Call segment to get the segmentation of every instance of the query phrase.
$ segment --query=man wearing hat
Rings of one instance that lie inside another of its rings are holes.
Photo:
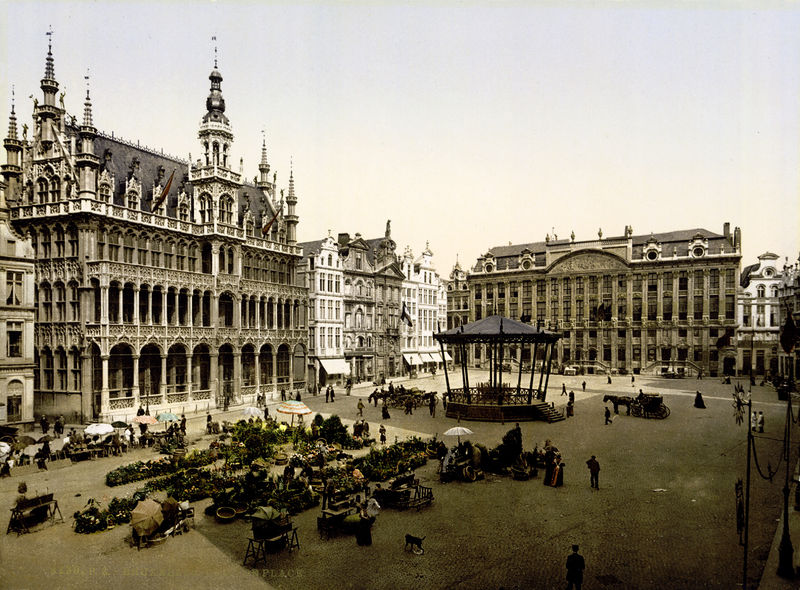
[[[599,489],[599,475],[600,467],[599,463],[593,454],[590,459],[586,463],[588,468],[590,472],[590,486],[595,489]]]
[[[578,553],[579,545],[572,545],[573,553],[568,556],[566,563],[567,574],[566,579],[568,582],[567,590],[571,590],[575,587],[575,590],[581,590],[583,575],[583,571],[585,568],[584,558]]]

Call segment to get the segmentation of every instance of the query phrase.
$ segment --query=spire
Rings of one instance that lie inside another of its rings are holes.
[[[211,121],[217,122],[221,122],[228,125],[229,121],[224,114],[225,110],[225,102],[221,90],[221,83],[223,78],[218,69],[217,48],[215,42],[214,53],[214,67],[208,79],[211,81],[210,92],[206,102],[207,113],[203,119],[204,123]],[[212,40],[216,41],[216,36],[212,36]]]
[[[50,80],[55,80],[54,67],[54,62],[52,54],[52,38],[53,32],[51,26],[50,29],[46,34],[48,37],[48,52],[46,60],[46,66],[45,71],[44,78]]]
[[[85,77],[87,89],[86,98],[84,105],[84,116],[83,125],[87,127],[93,127],[92,116],[92,106],[90,97],[89,86],[89,76],[87,70],[87,74]]]
[[[288,203],[293,201],[296,202],[295,190],[293,174],[292,164],[290,159],[290,175],[287,202]]]
[[[259,170],[265,173],[268,173],[270,169],[270,166],[268,162],[267,151],[265,136],[265,132],[262,128],[262,146],[261,159],[259,165]]]
[[[12,84],[12,100],[10,117],[9,118],[8,139],[17,140],[17,130],[15,108],[15,90]]]

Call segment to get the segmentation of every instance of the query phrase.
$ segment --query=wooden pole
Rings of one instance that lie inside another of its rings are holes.
[[[554,355],[555,342],[552,342],[550,346],[550,354],[548,360],[547,368],[547,372],[542,400],[542,401],[546,401],[547,387],[548,387],[549,379],[551,368],[553,353]]]
[[[544,375],[544,365],[547,358],[548,350],[548,344],[546,341],[545,343],[543,356],[542,367],[540,371],[540,377],[537,392],[537,399],[541,395],[542,391],[542,383]]]
[[[450,386],[448,373],[447,368],[447,362],[446,362],[444,346],[443,341],[440,340],[441,357],[442,357],[443,364],[446,382],[446,387],[449,396],[450,393]]]
[[[518,381],[516,393],[518,397],[519,396],[521,388],[522,361],[522,352],[524,349],[524,342],[521,342],[520,345],[519,359],[518,360],[519,366]]]
[[[531,373],[529,389],[528,400],[529,406],[532,402],[532,394],[535,369],[536,356],[538,352],[538,341],[536,341],[533,346],[531,362]]]

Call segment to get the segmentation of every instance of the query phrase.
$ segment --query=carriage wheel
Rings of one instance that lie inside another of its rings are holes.
[[[468,465],[463,467],[462,472],[462,476],[465,481],[473,482],[477,480],[477,475],[474,470],[470,465]]]
[[[663,419],[667,418],[670,414],[670,409],[666,406],[662,404],[659,409],[655,417],[659,419]]]
[[[15,442],[14,437],[12,436],[0,436],[0,442],[5,442],[11,445]]]
[[[637,403],[633,404],[631,404],[631,414],[636,417],[641,417],[643,414],[643,409],[641,405]]]

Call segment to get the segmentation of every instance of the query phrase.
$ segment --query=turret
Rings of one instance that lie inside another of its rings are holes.
[[[204,156],[202,163],[203,167],[219,168],[230,170],[231,163],[230,154],[230,149],[233,139],[233,135],[229,120],[225,114],[225,103],[221,90],[222,75],[217,68],[217,61],[215,57],[214,68],[209,76],[211,82],[210,91],[206,101],[206,107],[207,111],[202,120],[199,132],[199,138],[202,145]]]
[[[48,50],[44,76],[40,83],[40,87],[43,93],[43,103],[41,104],[35,101],[34,118],[39,120],[41,125],[41,132],[40,139],[45,150],[50,149],[55,139],[55,126],[63,115],[63,108],[58,108],[55,102],[59,84],[55,79],[54,68],[54,61],[52,53],[52,31],[48,31]]]
[[[97,173],[101,159],[94,152],[94,143],[97,133],[92,120],[92,107],[89,90],[88,77],[86,75],[87,85],[87,91],[84,106],[84,112],[83,123],[80,128],[80,148],[75,160],[78,179],[78,189],[80,197],[94,198],[96,194],[97,180]]]
[[[287,212],[285,219],[287,230],[287,244],[296,244],[296,229],[299,219],[296,213],[295,208],[297,201],[294,184],[293,171],[290,164],[290,174],[288,195],[286,200],[287,208]]]
[[[259,163],[259,180],[257,184],[257,187],[263,190],[267,190],[269,186],[269,176],[270,166],[268,162],[265,136],[262,139],[262,148],[261,159]]]
[[[23,148],[23,142],[18,139],[17,134],[17,128],[15,110],[14,92],[12,87],[12,102],[9,120],[8,134],[4,141],[4,145],[6,152],[6,164],[2,165],[0,169],[5,180],[8,185],[7,195],[17,195],[22,172],[20,158],[20,154]]]

